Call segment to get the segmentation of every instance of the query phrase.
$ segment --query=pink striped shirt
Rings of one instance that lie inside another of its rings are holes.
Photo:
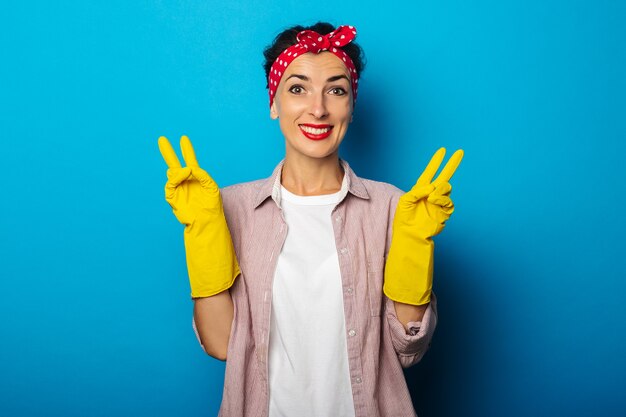
[[[408,333],[397,317],[393,302],[382,292],[384,265],[390,244],[393,216],[402,191],[393,185],[357,177],[346,161],[340,160],[347,177],[348,192],[331,213],[341,273],[350,377],[356,417],[416,417],[402,369],[418,363],[428,349],[437,323],[436,298],[434,294],[421,322],[410,322]],[[230,289],[234,305],[234,317],[228,346],[223,396],[219,417],[267,417],[269,408],[268,377],[268,349],[273,278],[277,259],[286,237],[286,224],[280,208],[280,177],[283,159],[269,178],[225,187],[221,191],[225,214],[242,272]]]

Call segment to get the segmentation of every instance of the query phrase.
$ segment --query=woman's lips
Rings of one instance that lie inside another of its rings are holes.
[[[305,137],[314,140],[321,140],[327,138],[330,134],[332,130],[333,126],[331,125],[320,125],[302,124],[298,126]]]

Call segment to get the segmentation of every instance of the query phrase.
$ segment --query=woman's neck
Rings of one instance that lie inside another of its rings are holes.
[[[324,158],[309,158],[305,157],[297,158],[286,156],[281,175],[281,184],[291,193],[305,196],[331,194],[340,191],[343,179],[344,171],[341,165],[337,153]]]

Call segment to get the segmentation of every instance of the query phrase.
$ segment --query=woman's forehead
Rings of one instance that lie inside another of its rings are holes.
[[[303,75],[312,80],[317,78],[325,80],[329,76],[339,75],[343,74],[350,78],[349,71],[340,58],[330,52],[325,51],[318,54],[310,53],[302,54],[292,61],[286,69],[283,77],[294,74]]]

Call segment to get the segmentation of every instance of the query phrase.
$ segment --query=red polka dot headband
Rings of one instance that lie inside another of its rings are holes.
[[[277,87],[287,66],[298,56],[308,52],[315,53],[319,53],[323,51],[328,51],[334,54],[343,61],[350,74],[353,97],[353,102],[356,101],[358,85],[358,75],[352,60],[341,48],[354,40],[356,36],[356,29],[352,26],[341,25],[327,35],[323,35],[311,30],[305,30],[298,33],[297,38],[298,43],[291,46],[286,49],[280,54],[272,65],[269,74],[269,102],[271,107]]]

